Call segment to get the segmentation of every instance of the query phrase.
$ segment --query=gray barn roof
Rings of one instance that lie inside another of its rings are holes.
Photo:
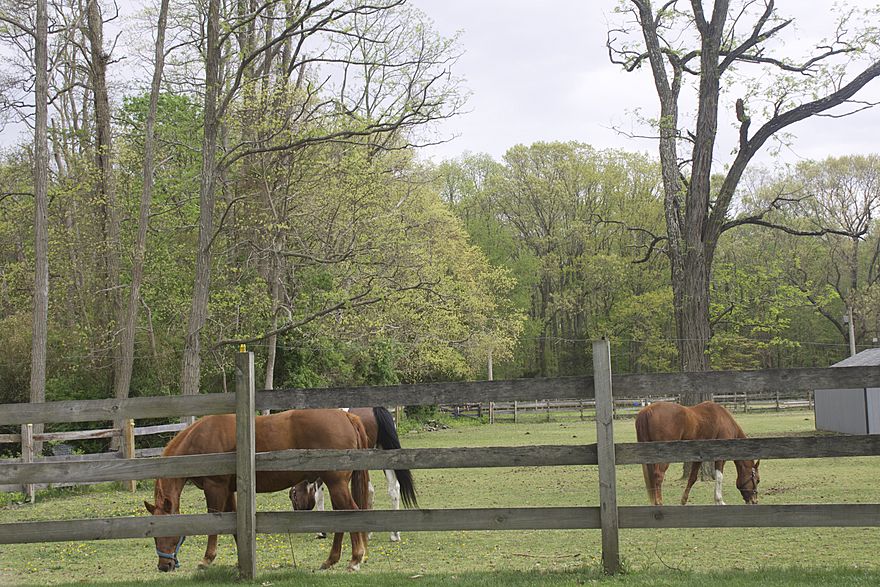
[[[839,362],[831,366],[835,367],[868,366],[880,366],[880,348],[871,348],[860,352]]]

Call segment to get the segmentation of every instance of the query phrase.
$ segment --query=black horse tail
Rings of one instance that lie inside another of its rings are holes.
[[[384,450],[395,449],[400,449],[401,446],[392,415],[385,407],[374,407],[373,411],[377,426],[377,445]],[[418,508],[417,500],[414,482],[411,472],[407,469],[394,469],[400,488],[401,498],[406,508]]]

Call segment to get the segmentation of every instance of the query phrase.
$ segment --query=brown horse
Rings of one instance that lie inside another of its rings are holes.
[[[346,411],[361,418],[365,428],[370,448],[393,449],[401,448],[393,417],[385,407],[374,407],[372,408],[351,408]],[[418,507],[414,483],[411,472],[405,468],[401,470],[385,470],[388,492],[393,510],[398,510],[402,498],[405,506],[409,508]],[[293,510],[324,510],[324,498],[321,479],[315,482],[302,481],[290,489],[290,498]],[[369,484],[369,502],[372,506],[374,494],[372,483]],[[391,541],[400,541],[399,532],[393,531],[390,537]],[[317,537],[324,538],[325,534],[321,532]]]
[[[635,423],[638,442],[714,439],[731,439],[746,438],[745,434],[729,412],[721,405],[708,401],[691,407],[668,402],[656,402],[644,408],[638,413]],[[737,471],[737,486],[746,504],[757,504],[757,493],[759,461],[734,461]],[[661,487],[669,463],[643,464],[644,478],[649,497],[654,505],[662,505]],[[722,498],[722,485],[724,460],[715,461],[715,504],[724,505]],[[681,504],[685,505],[700,468],[700,463],[692,463],[688,482],[681,499]]]
[[[368,440],[363,424],[358,417],[338,410],[316,409],[312,410],[291,410],[266,416],[257,416],[255,423],[256,452],[290,449],[338,449],[367,448]],[[256,474],[256,492],[274,492],[289,488],[301,481],[313,481],[319,477],[327,484],[334,510],[368,509],[368,479],[367,471],[261,471]],[[236,478],[234,474],[202,477],[157,479],[155,485],[155,505],[143,502],[152,515],[179,514],[180,494],[186,482],[190,481],[204,491],[209,512],[235,512]],[[164,449],[163,456],[232,452],[236,449],[235,414],[205,416],[177,434]],[[185,537],[164,537],[155,539],[159,571],[170,571],[180,566],[176,556]],[[347,569],[357,571],[366,551],[366,535],[362,532],[351,532],[352,556]],[[329,557],[320,567],[325,570],[340,560],[343,533],[335,533]],[[210,535],[201,568],[210,565],[216,557],[217,535]]]

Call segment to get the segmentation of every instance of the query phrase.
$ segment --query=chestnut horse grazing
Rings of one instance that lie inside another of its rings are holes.
[[[707,401],[691,407],[668,402],[656,402],[644,408],[638,413],[635,423],[638,442],[661,441],[730,439],[746,438],[745,434],[729,412],[722,405]],[[737,471],[737,486],[746,504],[757,504],[758,467],[760,461],[734,461]],[[643,464],[644,479],[652,505],[662,505],[661,488],[669,463]],[[722,499],[722,485],[724,461],[715,461],[715,505],[725,505]],[[701,465],[697,463],[692,463],[688,482],[681,499],[682,506],[687,503],[689,493],[696,480]]]
[[[367,435],[362,422],[357,416],[333,409],[291,410],[265,416],[257,416],[255,422],[255,447],[257,452],[291,449],[359,449],[368,447]],[[289,488],[302,481],[314,481],[319,477],[327,484],[334,510],[368,509],[368,471],[262,471],[256,473],[256,492],[274,492]],[[157,479],[155,485],[155,505],[144,501],[146,508],[152,515],[179,514],[180,494],[186,482],[190,481],[205,492],[208,512],[235,512],[236,476],[232,474],[202,477]],[[205,416],[177,434],[164,449],[163,456],[232,452],[236,449],[235,414]],[[185,537],[155,537],[159,571],[171,571],[179,566],[177,555]],[[351,532],[352,554],[348,569],[357,571],[366,551],[366,533]],[[325,570],[340,560],[343,533],[335,533],[329,557],[320,567]],[[210,535],[201,568],[210,565],[216,557],[217,535]]]
[[[394,449],[401,448],[393,417],[385,407],[375,407],[373,408],[352,408],[345,410],[360,417],[365,427],[369,448]],[[385,470],[388,492],[393,510],[399,510],[401,498],[407,508],[418,507],[414,484],[411,471],[405,470]],[[301,482],[290,489],[290,498],[294,510],[324,510],[324,497],[321,479],[316,482]],[[395,531],[390,534],[391,541],[400,541],[400,534]],[[370,503],[372,508],[374,489],[371,482],[369,486]],[[319,533],[317,537],[324,538],[324,533]]]

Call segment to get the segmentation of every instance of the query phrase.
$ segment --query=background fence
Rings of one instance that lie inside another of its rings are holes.
[[[618,570],[618,528],[852,526],[880,526],[880,504],[850,504],[727,506],[616,506],[616,464],[770,458],[801,458],[880,455],[880,436],[840,436],[614,444],[613,437],[614,398],[641,398],[654,394],[672,395],[709,388],[721,393],[769,393],[779,390],[839,389],[880,386],[880,367],[866,367],[612,376],[607,342],[594,343],[594,377],[587,377],[306,390],[283,390],[254,393],[253,354],[240,352],[236,361],[236,394],[224,394],[7,405],[0,407],[0,425],[169,417],[237,412],[240,439],[237,453],[189,456],[68,462],[0,463],[0,484],[36,484],[64,478],[65,482],[88,482],[237,473],[239,510],[235,513],[113,518],[0,524],[0,544],[206,534],[237,534],[240,574],[249,579],[256,573],[255,533],[335,531],[408,531],[554,529],[602,529],[603,565],[610,574]],[[463,405],[475,402],[543,401],[545,397],[595,401],[597,436],[596,444],[470,448],[375,450],[289,450],[254,455],[250,438],[255,410],[386,405]],[[335,512],[254,512],[253,490],[254,474],[262,470],[332,470],[406,468],[412,469],[564,465],[599,465],[600,503],[581,507]]]
[[[0,444],[21,445],[21,457],[17,459],[0,459],[0,463],[33,462],[37,457],[42,462],[72,462],[93,460],[158,456],[162,453],[163,447],[136,448],[136,438],[176,433],[186,427],[187,423],[175,423],[136,427],[134,420],[128,420],[122,429],[110,428],[36,434],[0,434]],[[457,405],[438,405],[440,412],[455,417],[485,418],[489,423],[517,423],[524,418],[550,420],[556,417],[577,417],[582,420],[595,418],[596,402],[592,399],[574,399],[570,398],[499,402],[480,402]],[[812,390],[777,391],[757,393],[738,392],[712,395],[712,400],[735,412],[763,410],[812,409],[814,405]],[[634,415],[643,407],[657,401],[680,402],[680,395],[660,396],[652,395],[642,397],[614,398],[614,417]],[[97,453],[76,454],[70,442],[120,437],[120,450]],[[33,501],[35,491],[40,489],[86,485],[97,482],[75,483],[57,480],[50,483],[31,484],[25,487],[19,484],[0,484],[0,492],[26,492],[28,500]],[[37,441],[62,443],[55,446],[53,455],[36,457],[33,445]],[[124,482],[130,490],[134,491],[134,482]]]

